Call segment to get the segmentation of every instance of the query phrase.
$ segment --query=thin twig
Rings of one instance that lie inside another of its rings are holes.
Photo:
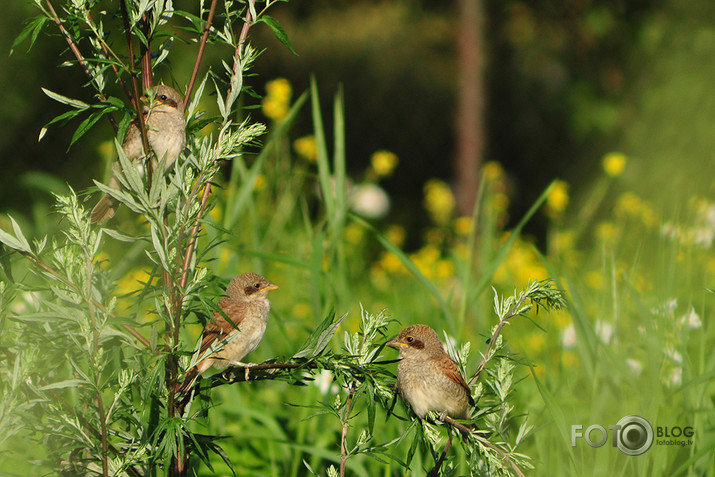
[[[502,456],[519,477],[525,477],[521,470],[513,460],[505,451],[494,444],[469,427],[456,421],[455,421],[448,416],[444,416],[441,420],[457,429],[465,434],[473,437],[478,440],[482,444],[492,449]]]
[[[119,2],[121,10],[128,50],[129,64],[133,95],[132,101],[135,107],[144,150],[146,155],[150,152],[147,132],[143,110],[140,99],[140,91],[136,75],[134,50],[132,38],[131,26],[129,22],[129,15],[126,8],[126,4],[123,0]],[[146,167],[147,175],[151,171],[151,167]]]
[[[436,462],[434,468],[428,473],[428,477],[438,477],[441,466],[452,443],[451,436],[450,434],[448,441]]]
[[[73,53],[85,73],[92,82],[94,78],[87,62],[69,33],[64,27],[62,21],[59,17],[50,0],[45,0],[46,5],[50,13],[51,18],[58,28],[65,39],[70,49]],[[112,113],[107,115],[107,116],[115,132],[118,130],[118,125]],[[106,102],[107,98],[102,94],[100,92],[99,96],[100,102]]]
[[[209,12],[204,30],[202,34],[198,52],[194,66],[185,95],[184,108],[188,106],[190,97],[194,87],[198,74],[199,66],[202,60],[210,32],[214,15],[215,13],[218,0],[212,0]]]
[[[348,388],[348,398],[346,403],[342,422],[341,441],[340,446],[341,452],[341,456],[339,472],[340,472],[340,477],[345,477],[345,470],[348,457],[346,437],[347,439],[348,424],[350,413],[352,409],[354,393],[354,380]]]
[[[483,370],[489,360],[489,356],[493,345],[497,339],[501,331],[508,321],[516,315],[516,313],[510,312],[503,320],[502,318],[495,329],[484,353],[482,360],[479,365],[475,374],[471,379],[469,383],[470,387],[474,386],[480,374]],[[511,308],[511,310],[518,310],[526,299],[528,295],[524,294]]]

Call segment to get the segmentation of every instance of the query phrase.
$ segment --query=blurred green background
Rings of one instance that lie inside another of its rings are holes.
[[[602,155],[617,148],[633,158],[628,171],[628,184],[647,194],[657,183],[660,202],[668,202],[668,196],[710,191],[712,166],[714,101],[709,93],[715,68],[710,60],[715,49],[712,3],[705,1],[610,1],[522,2],[509,0],[484,2],[483,47],[485,84],[484,159],[501,162],[509,177],[512,222],[524,212],[551,179],[558,176],[572,183],[571,194],[578,197],[592,179]],[[306,89],[310,73],[315,75],[322,91],[334,91],[338,83],[344,87],[347,118],[348,169],[354,173],[365,169],[371,153],[382,148],[393,152],[402,160],[398,171],[383,182],[393,202],[392,217],[414,232],[426,222],[423,213],[410,205],[421,198],[423,184],[433,176],[452,182],[455,150],[456,38],[456,2],[404,1],[329,1],[297,2],[274,10],[300,56],[294,56],[274,39],[268,28],[257,28],[251,33],[256,46],[271,51],[257,60],[251,84],[262,95],[265,82],[280,76],[290,81],[296,94]],[[3,172],[0,184],[0,209],[28,211],[39,193],[34,172],[45,172],[81,190],[105,172],[98,145],[112,136],[106,120],[68,151],[68,137],[78,122],[52,127],[41,143],[37,139],[41,127],[65,109],[41,93],[40,87],[90,102],[82,73],[77,67],[59,67],[61,61],[72,59],[63,42],[42,37],[28,54],[26,41],[0,60],[0,80],[4,101],[0,149]],[[23,22],[36,12],[30,2],[8,2],[3,18],[0,44],[7,53]],[[193,60],[193,46],[177,43],[170,62],[179,85],[185,85]],[[534,233],[543,237],[545,224],[540,218],[529,226]],[[310,133],[310,121],[303,121],[294,129],[297,135]],[[194,2],[179,0],[174,7],[196,12]],[[220,67],[215,52],[204,65]],[[58,35],[48,23],[44,32]],[[158,74],[169,82],[165,69]]]
[[[569,293],[569,311],[532,317],[546,332],[523,320],[505,331],[511,349],[535,367],[536,379],[522,369],[517,402],[536,427],[521,451],[533,457],[537,475],[713,475],[714,331],[711,323],[715,269],[715,97],[715,9],[708,0],[610,1],[523,1],[483,1],[484,123],[483,192],[472,273],[487,272],[492,260],[499,259],[489,283],[505,294],[533,279],[552,277]],[[311,73],[317,79],[329,132],[332,94],[342,84],[346,116],[347,171],[356,184],[376,184],[385,191],[392,207],[370,221],[436,284],[454,312],[465,294],[464,323],[442,323],[437,305],[394,255],[380,249],[372,235],[353,223],[345,228],[342,271],[327,270],[318,285],[313,281],[321,270],[320,235],[302,223],[293,205],[307,196],[314,200],[310,110],[305,108],[262,177],[236,235],[210,255],[212,273],[229,278],[237,270],[265,268],[265,275],[282,286],[273,301],[276,328],[250,359],[256,361],[289,354],[324,315],[320,305],[330,301],[351,314],[345,325],[355,331],[360,302],[373,312],[385,307],[403,324],[426,322],[472,344],[474,365],[493,320],[489,290],[475,297],[460,285],[469,252],[470,215],[454,210],[457,74],[456,36],[457,2],[322,1],[285,3],[271,12],[282,24],[299,56],[294,56],[264,27],[250,33],[255,46],[268,49],[257,61],[248,83],[261,95],[289,103],[307,88]],[[66,182],[79,191],[103,176],[111,129],[104,121],[68,151],[75,124],[51,127],[42,142],[36,141],[41,127],[65,109],[41,93],[40,86],[90,103],[81,70],[57,66],[70,57],[56,31],[46,26],[53,39],[42,37],[28,54],[26,42],[0,61],[3,130],[0,134],[0,211],[14,214],[30,236],[52,232],[60,219],[50,215],[53,192]],[[224,387],[213,397],[220,402],[204,424],[210,432],[230,435],[225,448],[233,461],[241,463],[239,475],[305,475],[302,459],[323,470],[336,454],[337,423],[324,416],[296,421],[296,413],[284,403],[309,405],[337,394],[328,381],[306,389],[275,383]],[[656,446],[641,458],[627,457],[609,447],[568,446],[570,425],[613,424],[627,414],[641,414],[659,426],[694,425],[696,447]],[[147,275],[138,250],[124,261],[123,249],[110,251],[118,266],[118,293],[129,293]],[[31,4],[10,2],[0,22],[0,45],[8,51],[24,20],[35,13]],[[555,178],[545,209],[532,217],[506,257],[496,253],[532,204]],[[175,43],[170,65],[182,88],[192,68],[194,46]],[[355,475],[404,475],[401,469],[358,456],[350,468]],[[281,117],[265,106],[249,113],[273,127]],[[230,52],[210,51],[204,65],[216,68]],[[384,430],[385,440],[399,436],[404,426],[391,420]],[[223,198],[211,216],[219,224],[225,211]],[[194,2],[180,0],[175,7],[195,12]],[[188,329],[184,340],[191,344],[201,330]],[[297,257],[304,267],[281,261],[279,256]],[[301,407],[299,416],[306,419],[313,411]],[[157,75],[170,82],[166,68]]]

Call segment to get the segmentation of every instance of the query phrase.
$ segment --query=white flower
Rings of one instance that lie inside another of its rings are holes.
[[[628,367],[635,376],[639,376],[643,370],[643,366],[641,362],[637,360],[630,358],[629,358],[625,360]]]
[[[390,201],[388,195],[383,189],[376,185],[367,183],[356,186],[351,190],[349,201],[350,205],[354,212],[364,217],[373,219],[383,217],[389,211],[390,205]]]
[[[605,344],[610,344],[613,333],[613,326],[611,323],[600,320],[597,320],[595,327],[596,333],[601,340]]]
[[[682,367],[677,367],[672,369],[666,383],[670,386],[675,387],[679,386],[682,382]]]
[[[333,383],[333,377],[332,373],[328,370],[323,369],[315,378],[314,383],[320,390],[321,394],[325,395],[329,393],[334,394],[338,392],[338,386]]]
[[[693,307],[691,306],[690,310],[679,319],[680,325],[686,325],[690,329],[697,329],[702,327],[702,322],[699,316],[695,311]]]
[[[563,349],[571,349],[575,347],[576,343],[576,334],[575,329],[573,323],[571,323],[561,331],[561,341]]]

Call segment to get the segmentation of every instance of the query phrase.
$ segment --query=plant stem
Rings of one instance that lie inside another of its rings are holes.
[[[345,407],[342,423],[341,441],[340,446],[341,450],[340,473],[341,477],[345,477],[345,469],[347,460],[349,456],[347,450],[347,445],[346,440],[348,428],[348,423],[353,404],[354,390],[354,380],[348,388],[348,398]]]
[[[202,60],[209,35],[218,0],[212,0],[212,1],[207,19],[201,39],[197,56],[187,89],[185,95],[184,107],[186,108],[189,103],[190,96],[193,90],[198,74],[199,66]]]
[[[46,5],[50,13],[50,16],[52,20],[57,26],[80,65],[87,76],[88,76],[92,82],[94,79],[88,63],[83,56],[78,47],[69,33],[64,27],[61,20],[57,14],[50,0],[45,0]],[[118,125],[113,115],[108,113],[108,118],[115,132],[118,130]],[[100,101],[105,102],[107,97],[100,93],[99,97]],[[100,39],[100,40],[104,46],[103,40]]]
[[[79,287],[56,270],[43,262],[33,254],[25,251],[17,251],[22,255],[28,259],[40,268],[49,274],[60,280],[61,282],[79,292]],[[151,348],[151,343],[133,327],[127,324],[123,324],[122,326],[139,341],[148,348]],[[102,304],[92,299],[93,305],[101,311],[103,312],[107,310]],[[109,317],[117,317],[113,314],[110,314]]]
[[[502,319],[500,319],[499,323],[495,329],[490,339],[482,359],[477,369],[477,371],[470,381],[469,386],[474,386],[480,374],[483,370],[490,359],[489,357],[492,346],[498,337],[502,329],[507,323],[512,318],[518,314],[513,310],[519,310],[521,306],[527,297],[527,294],[523,294],[512,306],[509,310],[509,313]]]
[[[122,14],[128,51],[129,64],[133,98],[131,98],[137,113],[137,120],[141,134],[144,151],[148,155],[150,151],[146,126],[140,99],[141,96],[136,75],[134,50],[132,38],[131,26],[129,22],[129,17],[125,2],[121,0],[119,2]],[[147,167],[147,173],[149,173],[150,167]]]

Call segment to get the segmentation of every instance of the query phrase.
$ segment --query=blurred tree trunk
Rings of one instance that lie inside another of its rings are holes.
[[[479,171],[485,144],[485,136],[483,119],[484,101],[484,86],[482,73],[484,61],[483,26],[483,0],[457,0],[457,11],[458,21],[456,38],[458,58],[458,86],[456,112],[456,154],[454,161],[455,184],[454,188],[457,210],[460,215],[471,215],[479,182]]]

